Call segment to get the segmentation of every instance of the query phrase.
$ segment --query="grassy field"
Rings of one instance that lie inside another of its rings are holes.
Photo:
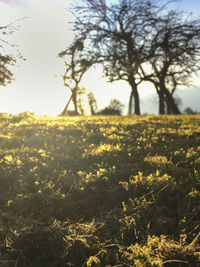
[[[13,117],[0,116],[0,267],[59,267],[130,266],[200,266],[200,115],[161,116],[101,117],[39,117],[27,113]]]

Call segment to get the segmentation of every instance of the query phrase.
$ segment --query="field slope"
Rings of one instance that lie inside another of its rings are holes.
[[[64,118],[38,117],[27,113],[16,116],[0,116],[0,267],[37,267],[126,266],[200,266],[200,115],[161,116],[101,117],[68,117]]]

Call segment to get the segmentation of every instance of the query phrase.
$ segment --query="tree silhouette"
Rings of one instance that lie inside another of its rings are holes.
[[[199,21],[192,21],[185,19],[183,14],[164,8],[170,3],[167,0],[164,6],[149,0],[120,0],[112,2],[108,2],[104,0],[83,0],[83,5],[73,8],[76,12],[77,16],[74,29],[82,36],[88,40],[89,45],[86,53],[94,56],[95,62],[102,64],[104,73],[110,82],[118,80],[124,80],[129,83],[131,90],[129,101],[129,109],[128,113],[131,115],[134,101],[134,113],[140,115],[140,104],[138,90],[138,85],[144,81],[150,81],[155,85],[159,98],[159,113],[180,113],[173,96],[175,91],[179,85],[187,84],[193,72],[198,71],[199,47],[198,39],[199,37]],[[151,70],[150,73],[146,71],[147,64]]]
[[[82,36],[86,36],[90,41],[90,53],[94,54],[97,62],[102,64],[104,73],[110,82],[118,80],[125,80],[130,85],[131,89],[129,104],[129,109],[128,113],[132,114],[133,98],[134,100],[134,113],[140,115],[140,104],[138,90],[138,86],[143,80],[141,79],[140,66],[149,60],[153,55],[148,53],[149,41],[152,35],[152,20],[157,12],[162,11],[162,7],[156,5],[149,1],[145,0],[141,1],[137,0],[120,0],[109,4],[104,0],[98,1],[84,0],[85,6],[75,8],[75,11],[78,12],[75,28]]]
[[[64,58],[64,61],[66,69],[65,72],[62,77],[63,77],[64,85],[71,90],[71,95],[61,115],[64,116],[68,114],[68,108],[71,101],[73,102],[74,108],[74,113],[78,115],[78,109],[77,98],[79,90],[79,86],[82,78],[85,73],[90,67],[93,63],[91,58],[89,59],[84,57],[82,53],[83,47],[84,49],[84,44],[83,39],[75,39],[74,43],[67,49],[59,53],[59,57]]]
[[[141,68],[143,74],[144,80],[147,80],[153,83],[159,96],[159,114],[169,113],[173,113],[177,114],[180,113],[179,109],[173,96],[175,91],[179,85],[189,85],[192,75],[193,74],[199,72],[199,64],[200,46],[199,42],[200,30],[200,25],[199,21],[191,21],[184,18],[184,14],[175,11],[171,11],[161,17],[157,17],[156,22],[154,26],[150,48],[149,53],[153,55],[148,62],[151,72],[149,75],[145,73],[142,67]],[[165,103],[167,108],[165,109]]]
[[[9,24],[8,26],[4,26],[0,27],[0,84],[1,86],[5,86],[13,81],[14,77],[14,75],[10,68],[10,66],[15,65],[13,64],[17,61],[16,60],[13,55],[9,54],[8,49],[9,48],[13,46],[15,46],[6,41],[5,39],[5,35],[12,32]]]
[[[19,19],[4,26],[0,26],[0,84],[1,86],[5,86],[12,82],[15,78],[13,73],[12,66],[16,65],[16,64],[20,58],[20,60],[25,60],[25,58],[24,58],[19,50],[17,45],[8,41],[7,35],[12,35],[12,34],[20,29],[20,22],[27,18],[25,17]]]
[[[123,108],[123,104],[117,99],[113,98],[115,99],[111,99],[109,105],[103,109],[98,112],[97,114],[100,115],[122,115]]]

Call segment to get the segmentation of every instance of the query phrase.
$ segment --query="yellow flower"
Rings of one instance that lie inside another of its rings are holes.
[[[8,155],[4,156],[4,159],[8,162],[12,162],[13,160],[13,159],[12,155]]]

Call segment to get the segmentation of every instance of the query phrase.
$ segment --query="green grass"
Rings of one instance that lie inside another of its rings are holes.
[[[40,117],[24,114],[13,117],[0,117],[0,267],[19,267],[110,266],[170,266],[174,264],[182,266],[200,266],[200,248],[199,244],[200,216],[200,115],[160,116],[143,116],[119,117],[115,116],[75,117]]]

